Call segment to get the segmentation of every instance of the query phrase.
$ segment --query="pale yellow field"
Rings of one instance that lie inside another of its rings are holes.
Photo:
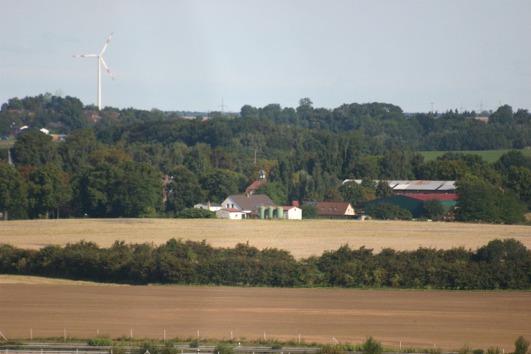
[[[232,247],[238,243],[247,243],[260,249],[269,248],[287,249],[294,257],[301,259],[313,255],[320,255],[327,250],[335,250],[346,243],[355,249],[364,246],[378,252],[385,247],[397,250],[412,250],[422,247],[445,249],[460,247],[474,250],[494,239],[513,238],[523,243],[527,248],[531,248],[531,227],[518,225],[498,225],[451,223],[383,221],[326,220],[280,221],[252,220],[237,221],[197,219],[193,220],[175,219],[64,219],[62,220],[45,220],[0,222],[0,243],[5,243],[22,248],[37,249],[51,244],[60,245],[77,242],[81,240],[92,241],[103,247],[108,247],[118,240],[122,240],[128,243],[138,243],[151,242],[156,245],[164,243],[171,238],[198,241],[204,240],[214,247]]]

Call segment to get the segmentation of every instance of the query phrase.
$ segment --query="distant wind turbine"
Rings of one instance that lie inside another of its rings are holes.
[[[99,54],[87,54],[73,55],[73,57],[80,58],[98,58],[98,80],[97,95],[97,99],[98,109],[101,110],[101,66],[102,63],[110,77],[114,80],[114,78],[108,66],[105,62],[103,58],[103,54],[107,48],[112,37],[113,33],[111,33]]]

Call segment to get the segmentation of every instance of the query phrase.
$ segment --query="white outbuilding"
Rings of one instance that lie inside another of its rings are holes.
[[[223,208],[221,209],[216,211],[216,217],[222,219],[236,220],[240,220],[243,219],[245,214],[240,210],[233,208]]]
[[[302,209],[299,208],[295,206],[284,206],[283,209],[283,219],[290,220],[302,220]]]

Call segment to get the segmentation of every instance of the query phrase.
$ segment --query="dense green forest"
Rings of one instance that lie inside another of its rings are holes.
[[[347,244],[334,251],[327,251],[319,257],[315,256],[297,261],[289,252],[271,248],[260,250],[247,244],[239,244],[232,248],[215,248],[206,243],[171,239],[165,244],[158,246],[151,244],[127,244],[118,241],[110,248],[101,248],[91,242],[80,242],[62,247],[50,245],[38,250],[22,250],[6,244],[0,246],[0,274],[34,275],[92,281],[137,284],[180,284],[242,286],[371,288],[376,287],[434,289],[531,289],[531,251],[515,239],[495,240],[475,251],[458,248],[443,250],[420,248],[415,251],[396,251],[388,248],[377,254],[366,248],[352,249]]]
[[[371,181],[378,179],[423,179],[456,180],[460,197],[456,216],[458,220],[509,223],[524,222],[523,214],[531,208],[531,158],[516,150],[504,154],[494,163],[487,163],[475,154],[447,153],[433,161],[426,161],[416,150],[443,150],[519,149],[531,146],[531,115],[525,110],[514,110],[506,104],[488,115],[488,123],[473,118],[485,113],[448,111],[444,113],[406,114],[398,106],[382,103],[346,104],[334,109],[315,108],[309,98],[301,99],[298,107],[292,108],[271,104],[261,108],[244,105],[238,114],[210,113],[208,118],[187,119],[174,112],[106,108],[100,111],[92,106],[84,106],[78,98],[47,95],[13,99],[3,104],[0,113],[0,137],[15,141],[10,150],[0,150],[0,209],[4,219],[63,217],[172,217],[185,215],[196,202],[220,202],[230,194],[242,193],[263,168],[269,179],[260,191],[269,195],[276,204],[285,205],[295,201],[348,201],[359,209],[367,201],[389,193]],[[348,178],[364,179],[364,183],[345,187],[341,182]],[[65,134],[65,141],[53,141],[51,134]],[[51,135],[40,132],[41,127],[47,129]],[[10,156],[13,164],[7,164]]]

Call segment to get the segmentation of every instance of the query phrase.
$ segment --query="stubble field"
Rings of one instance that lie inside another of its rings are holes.
[[[90,284],[48,281],[31,278],[0,276],[0,330],[7,338],[52,337],[94,337],[98,333],[113,337],[156,338],[202,338],[227,339],[231,338],[296,340],[325,343],[345,342],[362,343],[369,335],[389,346],[437,347],[446,350],[455,350],[467,345],[474,349],[496,346],[507,352],[514,350],[514,341],[520,334],[531,339],[531,294],[527,292],[461,292],[319,289],[272,289],[258,288],[130,286],[95,286]],[[279,221],[175,220],[125,219],[111,220],[77,220],[18,221],[0,223],[0,242],[23,248],[39,248],[49,244],[63,245],[81,240],[93,241],[103,247],[110,246],[116,239],[131,243],[151,242],[161,244],[172,238],[203,240],[216,247],[231,247],[241,241],[260,248],[273,247],[289,250],[297,259],[307,257],[348,244],[354,248],[364,246],[377,252],[384,248],[408,250],[424,247],[444,248],[461,247],[476,249],[494,239],[515,238],[531,249],[531,235],[529,227],[448,223],[315,220],[296,222]]]
[[[288,250],[298,259],[321,254],[327,250],[335,250],[346,243],[355,249],[364,246],[378,252],[385,247],[397,250],[414,250],[420,247],[443,249],[462,247],[473,250],[486,244],[493,239],[513,238],[523,243],[527,248],[531,248],[531,227],[516,225],[497,225],[449,223],[384,221],[322,220],[286,221],[250,220],[237,221],[216,219],[212,220],[198,219],[193,220],[179,219],[67,219],[58,220],[13,221],[0,223],[0,243],[7,243],[20,248],[35,249],[51,244],[64,245],[82,240],[95,242],[101,247],[109,247],[117,240],[122,240],[128,243],[152,242],[157,245],[164,243],[171,238],[198,241],[204,240],[214,247],[232,247],[239,243],[247,243],[261,249],[269,247]]]

